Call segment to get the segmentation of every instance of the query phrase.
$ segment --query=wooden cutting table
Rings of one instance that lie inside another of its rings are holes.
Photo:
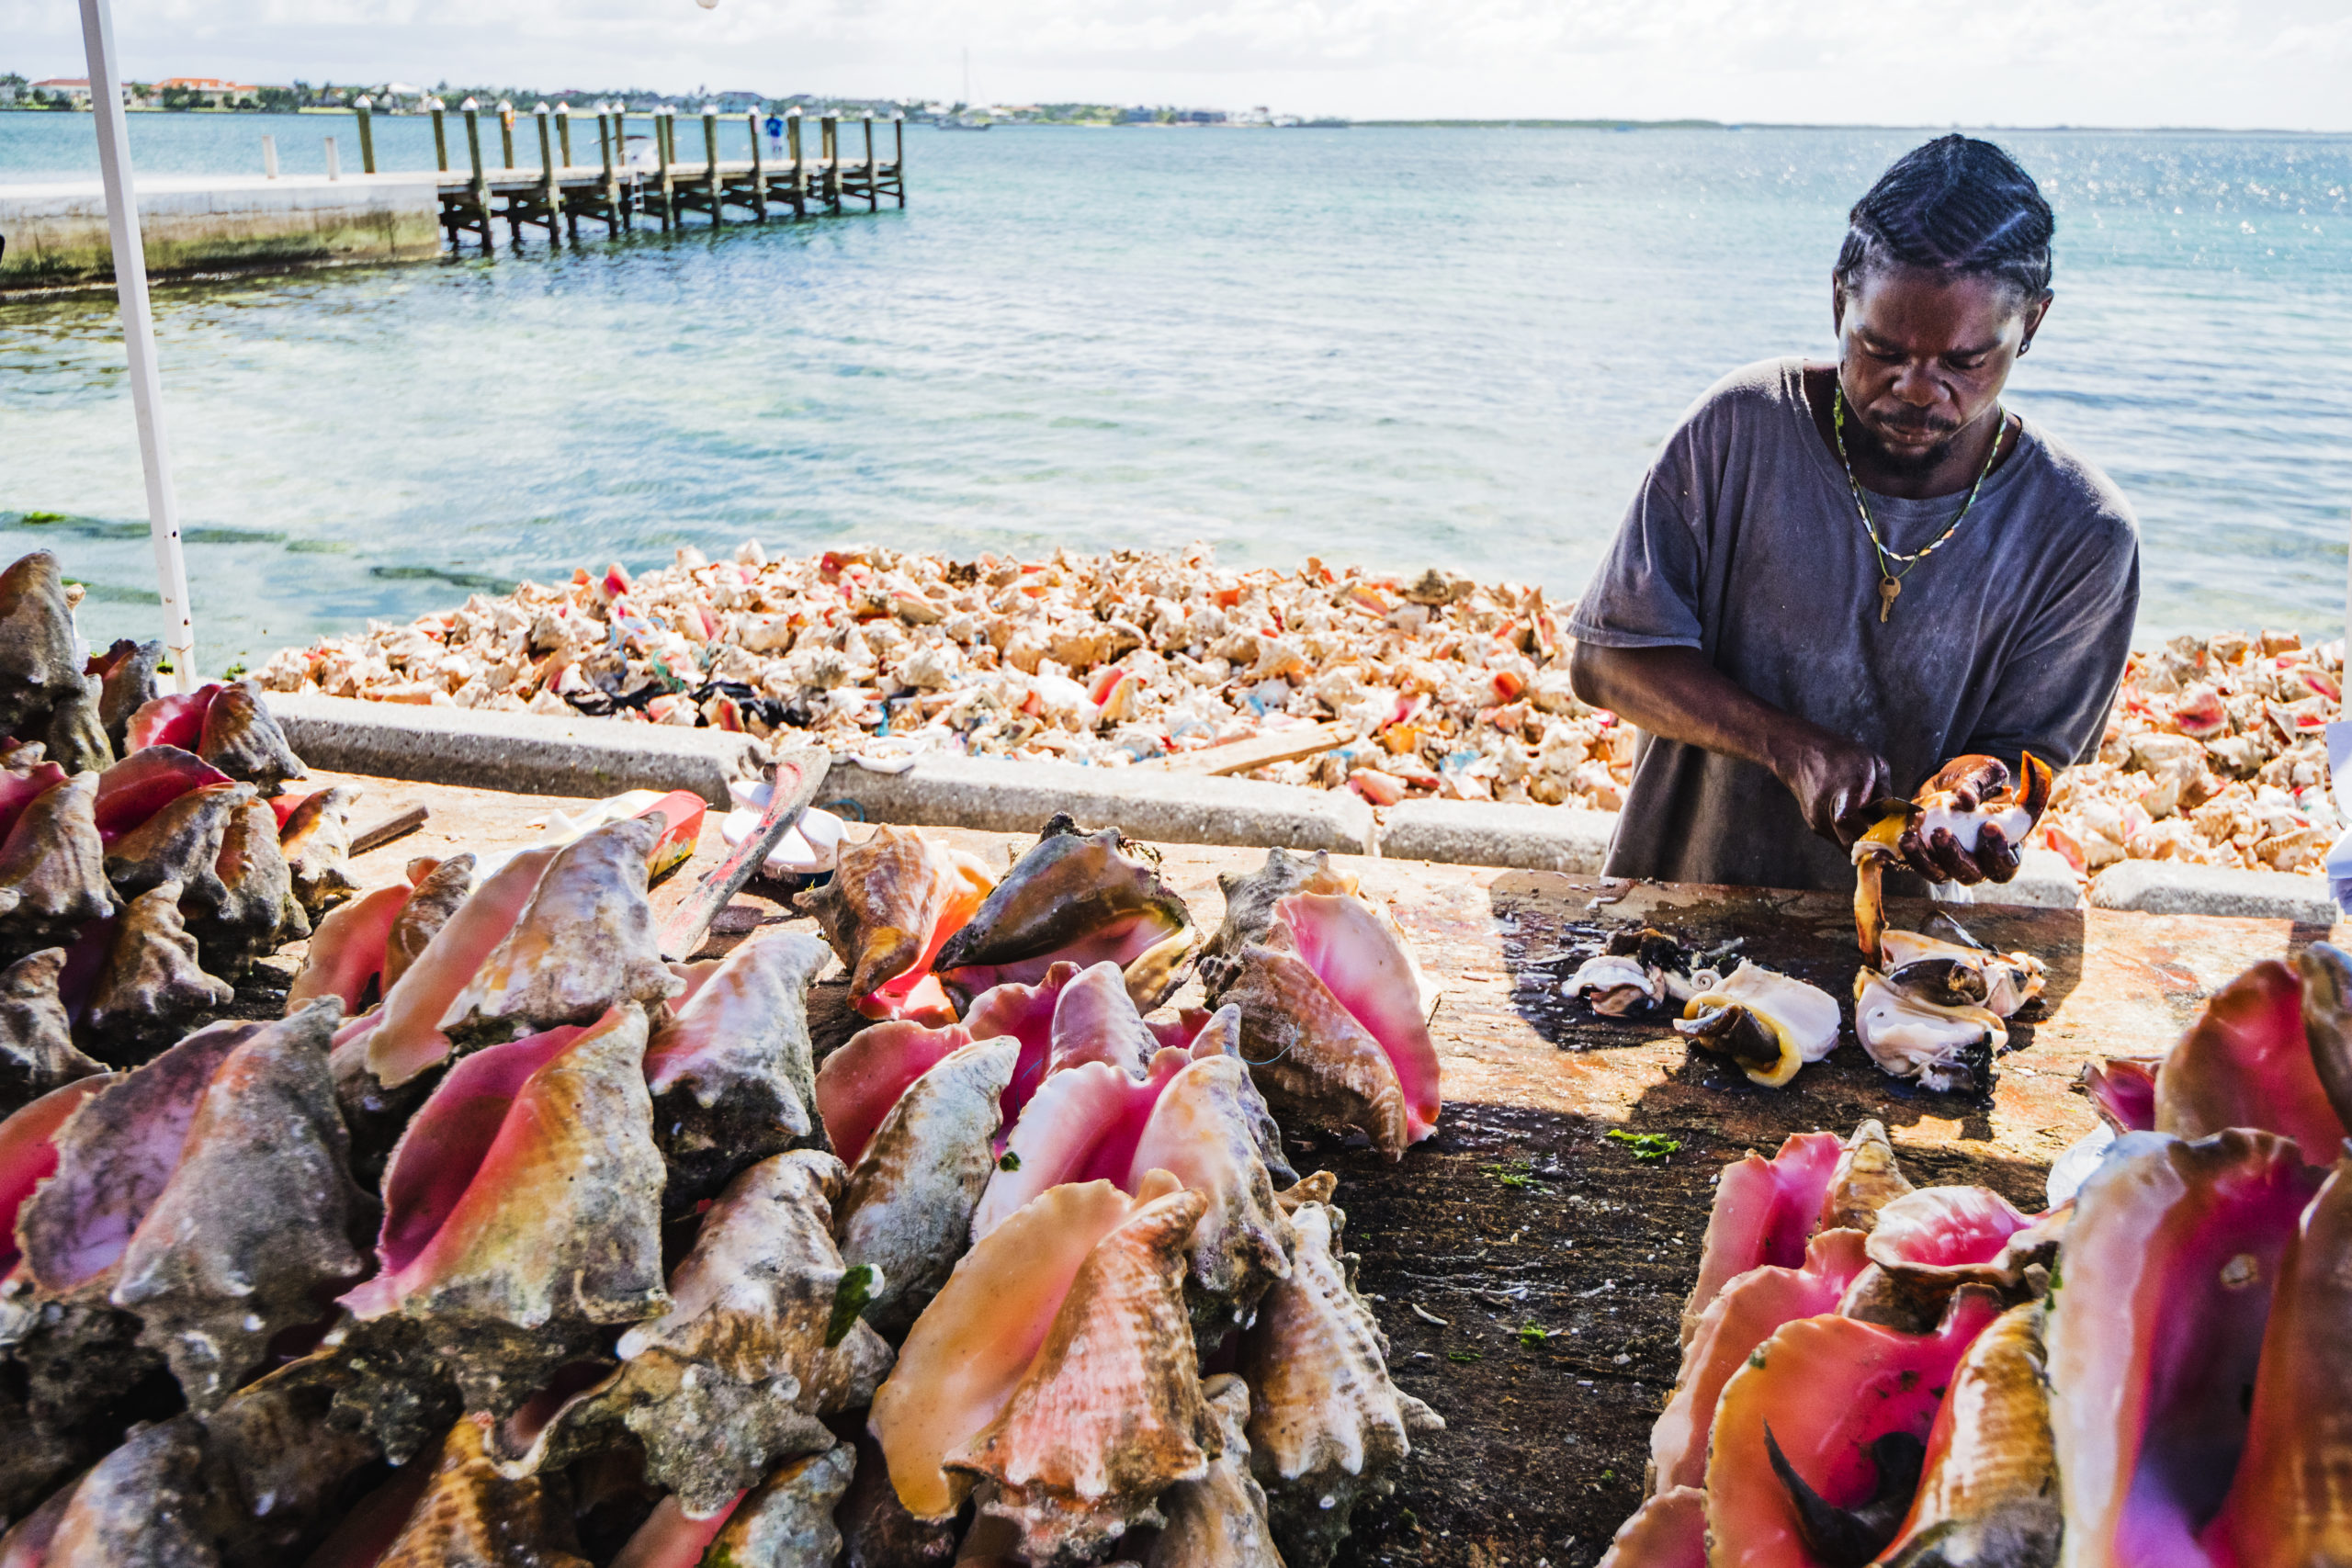
[[[1418,1444],[1393,1498],[1363,1508],[1341,1563],[1590,1564],[1640,1497],[1649,1427],[1673,1382],[1681,1303],[1693,1280],[1715,1172],[1747,1149],[1770,1153],[1787,1134],[1884,1122],[1914,1181],[1981,1183],[2038,1211],[2049,1162],[2097,1122],[2071,1084],[2087,1058],[2164,1051],[2215,988],[2253,963],[2352,934],[2277,921],[1984,907],[1952,909],[1982,942],[2038,955],[2051,970],[2043,1004],[2016,1022],[1992,1092],[1970,1100],[1919,1092],[1880,1074],[1850,1039],[1781,1090],[1756,1089],[1714,1059],[1692,1056],[1663,1023],[1600,1020],[1562,999],[1558,985],[1611,929],[1653,923],[1702,950],[1736,939],[1740,954],[1849,998],[1859,960],[1846,897],[1653,885],[1413,862],[1340,858],[1366,891],[1388,901],[1442,997],[1434,1021],[1447,1104],[1438,1134],[1393,1164],[1365,1150],[1292,1138],[1294,1165],[1338,1171],[1347,1239],[1388,1337],[1395,1379],[1443,1415],[1449,1429]],[[548,815],[588,803],[321,775],[367,787],[353,820],[361,828],[415,802],[432,807],[426,828],[354,862],[363,887],[391,881],[408,858],[536,838]],[[1164,873],[1206,931],[1223,918],[1217,874],[1256,868],[1263,851],[1165,845]],[[820,1053],[857,1027],[839,972],[820,982],[810,1010]],[[1014,835],[929,829],[999,867],[1031,840]],[[723,852],[713,815],[695,863],[653,890],[664,907]],[[730,924],[739,927],[797,916],[754,884]],[[1647,1160],[1610,1131],[1654,1134],[1677,1146]],[[1891,923],[1917,926],[1928,908],[1896,901]]]

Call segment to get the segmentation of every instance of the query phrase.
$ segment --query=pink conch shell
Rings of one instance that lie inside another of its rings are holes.
[[[274,950],[282,940],[309,936],[311,929],[307,914],[293,894],[290,873],[280,851],[276,816],[265,800],[249,797],[229,816],[215,869],[221,894],[218,903],[210,905],[192,892],[184,898],[195,912],[190,924],[213,968],[231,974],[241,972],[252,958]]]
[[[577,1554],[578,1542],[569,1511],[537,1478],[513,1480],[501,1475],[485,1452],[486,1418],[469,1415],[453,1426],[435,1460],[424,1493],[390,1549],[368,1568],[591,1568],[587,1559]]]
[[[1147,1200],[1132,1200],[1107,1180],[1061,1187],[1046,1192],[970,1249],[908,1335],[892,1374],[876,1393],[870,1422],[901,1504],[919,1520],[952,1517],[972,1490],[972,1476],[945,1468],[950,1456],[997,1418],[1038,1356],[1073,1281],[1097,1243],[1161,1196],[1179,1190],[1172,1177],[1151,1184]]]
[[[1825,1231],[1844,1228],[1868,1232],[1875,1226],[1878,1214],[1887,1204],[1915,1190],[1902,1171],[1883,1122],[1866,1118],[1845,1142],[1824,1198],[1817,1228]]]
[[[1708,1438],[1723,1388],[1756,1348],[1785,1324],[1834,1312],[1841,1296],[1868,1263],[1861,1232],[1842,1228],[1820,1232],[1810,1240],[1802,1267],[1762,1266],[1732,1279],[1707,1306],[1686,1349],[1673,1393],[1651,1433],[1653,1488],[1702,1487],[1705,1478]]]
[[[2352,1340],[2352,1159],[2340,1160],[2301,1219],[2280,1265],[2255,1381],[2245,1443],[2230,1495],[2202,1537],[2217,1563],[2339,1563],[2352,1561],[2352,1360],[2345,1351]]]
[[[492,1430],[488,1450],[510,1477],[560,1466],[629,1433],[644,1446],[648,1479],[673,1491],[687,1518],[711,1518],[786,1457],[829,1449],[834,1439],[816,1417],[866,1404],[891,1361],[892,1351],[869,1325],[853,1320],[838,1345],[826,1344],[847,1272],[831,1236],[831,1202],[843,1178],[840,1163],[828,1154],[805,1150],[778,1155],[746,1169],[708,1209],[692,1251],[671,1275],[673,1303],[665,1314],[620,1336],[618,1371],[536,1422],[532,1409]]]
[[[33,801],[68,777],[67,772],[53,761],[42,761],[24,768],[0,768],[0,840],[4,840]],[[103,800],[103,777],[99,799]]]
[[[487,878],[441,924],[408,967],[388,984],[379,1021],[367,1034],[367,1066],[387,1088],[399,1086],[442,1061],[451,1047],[440,1021],[490,954],[515,926],[556,850],[524,851]],[[462,855],[445,864],[419,887],[420,896],[464,859]],[[401,934],[397,924],[389,949],[397,950]]]
[[[1054,1017],[1062,992],[1080,971],[1076,964],[1060,961],[1050,965],[1035,985],[1010,982],[998,985],[976,996],[966,1014],[965,1027],[974,1040],[1010,1036],[1021,1043],[1020,1062],[1004,1093],[1003,1122],[1010,1128],[1049,1069]]]
[[[1679,1486],[1649,1496],[1618,1530],[1595,1568],[1706,1568],[1705,1494],[1696,1486]]]
[[[1955,1564],[2056,1563],[2061,1529],[2059,1485],[2050,1425],[2040,1303],[2012,1307],[1978,1337],[1959,1363],[1929,1435],[1917,1495],[1883,1561]]]
[[[1245,947],[1267,942],[1276,920],[1276,907],[1282,898],[1296,893],[1334,895],[1357,893],[1358,878],[1332,868],[1327,851],[1306,855],[1273,847],[1259,870],[1248,874],[1220,873],[1217,879],[1226,903],[1220,928],[1201,949],[1198,969],[1209,996],[1216,998],[1236,973]]]
[[[382,1272],[341,1299],[361,1323],[397,1314],[419,1327],[449,1368],[470,1409],[507,1415],[610,1325],[633,1324],[665,1309],[658,1225],[664,1171],[651,1135],[651,1109],[641,1069],[647,1033],[643,1010],[628,1002],[590,1027],[567,1026],[475,1053],[456,1064],[404,1131],[383,1179],[386,1215],[378,1249]]]
[[[1083,968],[1064,986],[1057,998],[1049,1032],[1048,1074],[1082,1062],[1102,1062],[1130,1077],[1141,1077],[1159,1045],[1159,1037],[1144,1021],[1128,992],[1119,965],[1106,961]]]
[[[878,1019],[907,1018],[932,1023],[950,1022],[955,1015],[931,973],[940,952],[974,915],[995,885],[993,877],[976,859],[911,829],[884,826],[865,842],[842,848],[831,883],[796,897],[796,905],[814,914],[834,952],[850,970],[853,1004],[863,1016]]]
[[[354,786],[336,785],[304,797],[282,824],[279,835],[280,848],[288,867],[295,896],[306,909],[314,913],[357,892],[350,869],[349,812],[361,792]]]
[[[1284,1568],[1268,1528],[1266,1495],[1249,1471],[1250,1451],[1246,1431],[1251,1403],[1247,1384],[1238,1376],[1223,1374],[1203,1380],[1202,1392],[1218,1435],[1206,1477],[1172,1485],[1159,1502],[1167,1521],[1139,1568]]]
[[[2301,982],[2292,969],[2273,960],[2253,965],[2211,998],[2198,1020],[2165,1058],[2156,1077],[2155,1130],[2192,1140],[2229,1128],[2256,1128],[2276,1133],[2300,1143],[2306,1163],[2331,1163],[2347,1133],[2316,1070],[2304,1028]]]
[[[664,1499],[613,1561],[610,1568],[695,1568],[701,1564],[751,1568],[816,1568],[834,1562],[843,1544],[833,1517],[836,1506],[851,1482],[855,1455],[850,1445],[839,1444],[823,1451],[788,1460],[719,1516],[705,1521],[687,1517],[674,1496]]]
[[[289,1011],[321,997],[334,997],[345,1014],[357,1015],[367,995],[382,976],[389,934],[414,890],[405,884],[394,884],[345,902],[321,919],[313,931],[302,967],[289,987],[287,1004]]]
[[[1730,1280],[1761,1265],[1798,1268],[1844,1152],[1841,1141],[1832,1134],[1814,1133],[1790,1136],[1770,1162],[1752,1153],[1725,1167],[1719,1179],[1702,1249],[1698,1278],[1682,1315],[1681,1341],[1688,1347],[1706,1306]]]
[[[997,1167],[989,1143],[998,1124],[999,1097],[1012,1070],[1018,1046],[1012,1040],[999,1039],[960,1047],[931,1066],[897,1100],[854,1164],[834,1216],[844,1261],[878,1267],[883,1280],[867,1310],[868,1318],[887,1333],[904,1327],[930,1303],[968,1246],[973,1212]],[[876,1031],[921,1027],[897,1021],[873,1026]]]
[[[472,891],[475,857],[468,852],[439,860],[420,856],[403,868],[414,890],[387,933],[381,987],[387,995],[467,900]]]
[[[1923,1444],[1933,1425],[1940,1400],[1962,1355],[2001,1311],[1988,1292],[1966,1286],[1955,1293],[1944,1322],[1932,1333],[1916,1336],[1833,1314],[1799,1320],[1781,1327],[1725,1384],[1719,1399],[1705,1475],[1711,1568],[1808,1568],[1816,1561],[1806,1547],[1797,1506],[1769,1458],[1767,1427],[1796,1476],[1833,1508],[1853,1508],[1871,1497],[1879,1478],[1871,1450],[1880,1438],[1899,1433]]]
[[[177,882],[166,882],[134,897],[113,931],[105,964],[85,1013],[93,1042],[124,1061],[131,1060],[156,1041],[171,1037],[193,1012],[226,1007],[235,998],[232,986],[205,972],[200,965],[200,944],[182,925]]]
[[[2087,1566],[2203,1563],[2194,1539],[2224,1498],[2248,1430],[2243,1393],[2255,1383],[2266,1322],[2285,1252],[2322,1174],[2302,1165],[2292,1142],[2268,1133],[2233,1129],[2193,1143],[2155,1133],[2125,1134],[2079,1191],[2047,1331],[2052,1425],[2064,1494],[2066,1560]]]
[[[2081,1071],[2080,1089],[2087,1095],[2102,1122],[2116,1134],[2155,1129],[2155,1084],[2159,1062],[2151,1059],[2109,1057],[2086,1064]]]
[[[227,895],[219,876],[218,864],[230,822],[254,794],[250,784],[225,783],[189,789],[164,806],[145,821],[109,843],[104,862],[107,877],[120,894],[133,895],[167,881],[178,882],[194,903],[207,908],[218,907]]]
[[[965,1025],[927,1026],[910,1020],[892,1020],[867,1025],[825,1058],[815,1076],[815,1104],[833,1151],[854,1168],[876,1133],[910,1087],[931,1068],[976,1039]]]
[[[2036,1223],[1998,1194],[1981,1187],[1939,1186],[1918,1190],[1891,1202],[1880,1211],[1867,1247],[1871,1260],[1883,1266],[1964,1269],[1995,1263],[2011,1237]]]
[[[1204,1400],[1181,1290],[1187,1244],[1207,1201],[1199,1192],[1181,1191],[1152,1199],[1096,1244],[1078,1270],[1035,1358],[993,1419],[947,1453],[947,1467],[995,1483],[982,1500],[983,1513],[1015,1525],[1023,1560],[1041,1565],[1084,1563],[1136,1526],[1164,1522],[1153,1505],[1171,1483],[1205,1479],[1216,1428]]]
[[[141,827],[166,807],[193,790],[232,783],[226,775],[186,750],[166,745],[131,752],[101,774],[93,811],[103,840],[109,848],[124,836]]]
[[[972,1235],[978,1241],[1047,1189],[1066,1183],[1109,1179],[1127,1189],[1136,1146],[1165,1089],[1192,1061],[1182,1053],[1166,1051],[1154,1057],[1148,1077],[1138,1079],[1101,1062],[1081,1063],[1049,1075],[1008,1137],[1003,1158],[974,1213]]]
[[[807,994],[810,981],[831,960],[826,945],[806,933],[775,930],[755,933],[736,947],[674,1015],[663,1009],[644,1064],[649,1089],[654,1100],[657,1137],[670,1171],[663,1206],[673,1213],[711,1195],[746,1165],[810,1141],[815,1129],[808,1108],[815,1097],[812,1046],[807,1022]]]
[[[111,913],[115,899],[103,870],[104,852],[92,810],[98,775],[84,773],[51,787],[28,805],[0,846],[0,930],[14,939],[38,942]]]
[[[55,1136],[68,1117],[93,1095],[120,1080],[120,1075],[99,1074],[81,1078],[46,1093],[0,1122],[0,1276],[14,1269],[19,1258],[17,1222],[21,1209],[38,1187],[56,1171],[60,1158]]]
[[[1276,910],[1302,958],[1340,1004],[1378,1041],[1403,1089],[1409,1137],[1415,1142],[1433,1133],[1442,1104],[1438,1059],[1427,1021],[1434,998],[1409,948],[1388,912],[1356,896],[1301,893],[1281,899]]]
[[[2296,957],[2296,966],[2303,984],[2302,1007],[2305,1035],[2314,1070],[2339,1122],[2352,1128],[2352,956],[2328,943],[2316,942]]]
[[[205,710],[200,735],[194,748],[199,757],[233,778],[256,784],[265,795],[277,795],[287,780],[306,776],[305,770],[268,708],[258,680],[249,678],[221,686]]]
[[[661,959],[647,887],[647,858],[662,829],[660,821],[634,818],[597,829],[556,852],[517,920],[438,1021],[444,1031],[463,1023],[503,1024],[524,1022],[541,1028],[591,1021],[624,1001],[653,1008],[683,987]]]
[[[222,687],[219,682],[208,682],[187,694],[167,694],[150,699],[132,713],[126,726],[127,754],[159,746],[168,746],[194,752],[199,745],[206,713]]]
[[[1411,1451],[1409,1432],[1442,1430],[1444,1422],[1422,1402],[1395,1387],[1387,1373],[1385,1337],[1354,1283],[1355,1258],[1340,1250],[1345,1213],[1324,1201],[1306,1201],[1291,1209],[1295,1238],[1290,1278],[1268,1289],[1254,1324],[1240,1336],[1239,1371],[1250,1387],[1253,1402],[1249,1428],[1253,1472],[1268,1493],[1272,1532],[1286,1562],[1295,1568],[1321,1568],[1348,1530],[1358,1502],[1393,1491],[1394,1471]]]
[[[1190,1240],[1187,1284],[1200,1337],[1212,1349],[1226,1333],[1241,1325],[1268,1286],[1289,1277],[1294,1228],[1275,1201],[1272,1182],[1257,1137],[1267,1114],[1262,1100],[1240,1060],[1219,1055],[1193,1061],[1169,1081],[1136,1142],[1125,1185],[1134,1190],[1148,1171],[1164,1169],[1208,1199],[1206,1210]]]
[[[63,947],[36,951],[0,971],[0,1117],[66,1084],[105,1071],[104,1066],[78,1049],[72,1040],[69,1018],[59,992],[59,979],[68,955]]]

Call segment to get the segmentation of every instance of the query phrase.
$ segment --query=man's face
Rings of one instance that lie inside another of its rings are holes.
[[[1931,469],[1946,456],[1956,434],[1993,409],[2018,352],[2048,310],[2050,297],[2024,301],[2012,286],[1995,278],[1891,265],[1870,268],[1833,290],[1841,387],[1864,439],[1889,467],[1911,470]]]

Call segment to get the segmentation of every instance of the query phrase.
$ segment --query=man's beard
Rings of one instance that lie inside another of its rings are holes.
[[[1938,438],[1928,447],[1915,451],[1892,449],[1867,420],[1858,418],[1853,423],[1861,439],[1856,444],[1881,468],[1898,474],[1912,475],[1930,472],[1948,458],[1964,426],[1956,426],[1938,432]]]

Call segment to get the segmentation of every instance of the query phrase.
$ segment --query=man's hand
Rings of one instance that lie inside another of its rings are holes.
[[[2020,846],[2012,845],[1999,826],[1988,822],[1981,825],[1974,852],[1965,849],[1949,829],[1939,827],[1924,835],[1917,823],[1905,832],[1897,845],[1902,859],[1914,871],[1933,881],[1972,886],[1984,882],[2007,883],[2015,877],[2021,863]]]
[[[1889,765],[1872,750],[1807,722],[1792,718],[1771,743],[1770,767],[1795,798],[1809,827],[1823,837],[1848,847],[1874,823],[1869,806],[1892,793]]]

